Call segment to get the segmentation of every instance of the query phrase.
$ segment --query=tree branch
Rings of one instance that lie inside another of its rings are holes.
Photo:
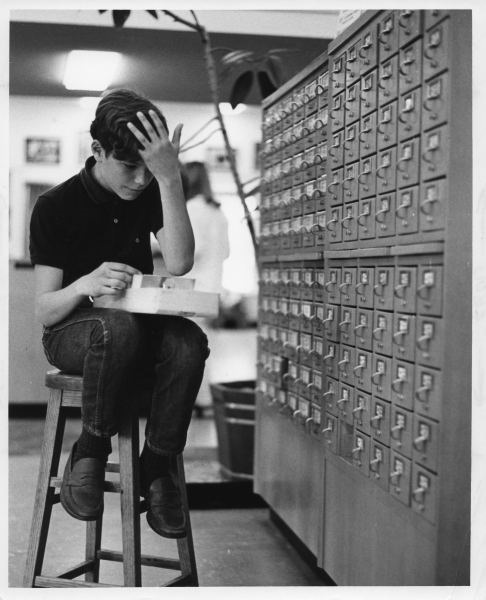
[[[190,28],[200,32],[201,28],[201,27],[197,21],[197,18],[195,24],[187,20],[180,17],[171,11],[167,10],[162,10],[162,12],[168,16],[169,16],[175,21],[185,25]],[[194,13],[193,16],[195,17]],[[193,13],[193,11],[190,12]]]
[[[216,133],[222,130],[220,128],[219,126],[218,128],[214,130],[202,140],[192,145],[188,146],[182,146],[179,151],[180,153],[185,152],[200,145],[204,143],[209,139]]]
[[[229,165],[236,185],[238,195],[240,199],[244,213],[244,217],[247,223],[255,253],[256,255],[258,248],[258,244],[253,221],[245,200],[245,194],[236,165],[235,153],[230,143],[222,114],[219,107],[219,84],[216,67],[211,49],[211,44],[209,35],[205,27],[200,26],[198,30],[202,41],[206,66],[208,73],[211,94],[223,137],[228,156]],[[257,260],[257,269],[259,268],[259,264]]]
[[[211,124],[213,121],[217,120],[217,119],[216,115],[210,119],[201,127],[193,134],[182,143],[180,147],[182,149],[186,144],[192,140]]]

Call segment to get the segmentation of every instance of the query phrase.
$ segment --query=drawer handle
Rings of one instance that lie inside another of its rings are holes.
[[[343,229],[350,229],[351,227],[351,226],[348,222],[349,220],[353,220],[354,218],[354,216],[350,215],[346,215],[348,216],[343,217],[341,221]]]
[[[369,212],[363,212],[358,215],[357,220],[359,224],[359,225],[364,226],[367,224],[367,221],[370,216],[371,216]]]
[[[368,42],[363,45],[362,45],[358,51],[358,56],[362,59],[367,59],[368,57],[368,49],[372,47],[372,42]],[[363,60],[364,64],[369,64],[369,60]]]
[[[415,448],[420,451],[423,451],[425,447],[425,443],[429,440],[429,435],[425,434],[415,438],[413,443]]]
[[[379,371],[372,374],[372,380],[374,384],[378,385],[381,383],[381,379],[384,375],[384,373],[380,371]]]
[[[385,330],[386,329],[382,327],[378,327],[374,329],[372,333],[374,339],[378,341],[381,341],[383,338],[383,334]],[[375,285],[375,289],[378,287],[382,287],[377,285],[376,287]],[[378,294],[376,295],[380,295],[382,294]]]
[[[400,437],[400,432],[404,429],[404,425],[402,424],[397,424],[391,428],[392,437],[396,438]],[[398,433],[399,434],[397,437],[396,433]]]
[[[380,223],[384,223],[385,221],[385,215],[390,212],[389,208],[383,208],[376,212],[375,216],[375,220]]]
[[[431,291],[433,284],[423,284],[417,288],[417,294],[421,299],[428,300],[430,299]]]
[[[403,386],[406,382],[406,380],[401,378],[396,378],[392,383],[392,388],[397,394],[401,394],[402,392]]]
[[[434,202],[438,202],[441,200],[438,198],[427,198],[422,201],[420,205],[420,210],[425,214],[429,215],[432,213],[431,206],[432,208]]]
[[[426,493],[426,488],[421,486],[413,490],[412,494],[415,501],[419,503],[421,505],[420,507],[422,511],[424,507],[424,506],[423,502],[425,493]]]
[[[342,331],[342,329],[347,329],[347,328],[351,323],[352,322],[348,320],[344,320],[344,321],[339,322],[339,327]]]
[[[388,52],[391,48],[391,47],[388,43],[388,39],[384,36],[389,36],[393,30],[391,29],[380,32],[378,35],[378,41],[382,44],[384,45],[384,49]]]
[[[428,397],[431,390],[431,388],[427,386],[423,386],[421,387],[420,387],[416,390],[415,395],[418,400],[423,403],[428,403],[429,401],[429,397]]]
[[[403,336],[407,334],[409,332],[405,331],[399,331],[395,333],[394,332],[393,336],[395,343],[399,345],[402,344],[402,340]]]
[[[419,337],[416,343],[418,348],[423,351],[428,351],[431,339],[431,335],[426,335]]]
[[[382,463],[382,459],[380,458],[377,458],[370,460],[370,469],[376,473],[379,469],[379,464]]]

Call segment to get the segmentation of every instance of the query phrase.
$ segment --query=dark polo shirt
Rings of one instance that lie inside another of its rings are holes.
[[[90,172],[96,161],[91,156],[80,173],[46,192],[39,197],[33,210],[30,226],[30,254],[32,264],[52,266],[63,270],[63,288],[107,261],[128,264],[146,274],[153,274],[153,263],[150,245],[150,232],[157,233],[163,225],[163,220],[159,188],[155,178],[139,197],[131,201],[124,200],[100,186]]]

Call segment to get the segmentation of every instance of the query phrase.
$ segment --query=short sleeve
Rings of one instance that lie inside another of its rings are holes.
[[[32,214],[30,224],[30,246],[29,244],[31,262],[33,265],[38,264],[50,266],[62,269],[66,268],[66,262],[69,255],[67,240],[67,229],[57,204],[52,197],[44,196],[40,196],[35,205]]]

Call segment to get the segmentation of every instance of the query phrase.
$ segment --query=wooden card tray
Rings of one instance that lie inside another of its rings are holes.
[[[181,278],[140,275],[134,275],[131,287],[115,296],[107,295],[97,297],[94,301],[94,307],[118,309],[136,313],[171,315],[190,317],[194,316],[201,317],[217,317],[219,309],[218,294],[193,290],[194,280]]]

